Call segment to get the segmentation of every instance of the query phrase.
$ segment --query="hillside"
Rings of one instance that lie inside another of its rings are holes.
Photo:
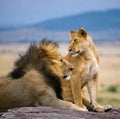
[[[54,40],[58,42],[68,42],[69,36],[69,31],[72,30],[76,30],[80,28],[80,27],[85,28],[88,33],[90,33],[94,40],[98,42],[120,42],[120,9],[114,9],[112,10],[104,11],[100,11],[88,12],[86,13],[73,15],[65,17],[48,20],[38,23],[27,26],[17,27],[1,27],[0,30],[0,43],[27,43],[35,41],[38,41],[43,38],[48,38]]]
[[[61,31],[69,31],[71,29],[75,29],[75,30],[79,28],[80,27],[82,27],[90,31],[97,31],[113,29],[120,29],[120,9],[114,9],[116,10],[100,11],[91,12],[80,14],[74,15],[66,17],[53,19],[38,23],[30,27],[38,28],[46,30]]]

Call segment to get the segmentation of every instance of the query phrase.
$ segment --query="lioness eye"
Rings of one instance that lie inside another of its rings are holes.
[[[64,60],[60,59],[61,62],[64,62],[62,61]]]
[[[74,39],[74,44],[77,44],[77,39]]]
[[[74,42],[78,41],[76,40],[78,39],[74,39]]]

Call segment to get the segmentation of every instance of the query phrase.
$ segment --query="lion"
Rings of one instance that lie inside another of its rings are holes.
[[[73,69],[72,65],[61,56],[58,52],[58,44],[55,42],[48,40],[42,40],[38,47],[35,43],[30,46],[28,50],[24,55],[20,55],[20,58],[17,60],[15,64],[15,68],[9,74],[9,75],[1,79],[0,80],[0,111],[6,111],[11,108],[19,107],[32,106],[48,106],[64,108],[80,110],[84,110],[71,102],[63,101],[62,99],[62,95],[61,80],[69,80],[70,76],[71,73]]]
[[[74,69],[73,71],[69,82],[64,82],[63,80],[63,99],[74,103],[80,107],[85,109],[86,107],[95,111],[107,111],[111,109],[112,107],[111,105],[103,106],[99,105],[97,101],[97,91],[98,81],[99,63],[99,56],[96,49],[91,37],[83,28],[80,28],[77,32],[71,31],[70,34],[70,38],[71,38],[68,49],[69,52],[65,58],[73,65]],[[90,98],[90,102],[89,99],[84,94],[82,91],[84,86],[87,86],[88,93]]]

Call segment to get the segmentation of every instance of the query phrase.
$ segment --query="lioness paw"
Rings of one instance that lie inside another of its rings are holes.
[[[104,108],[104,112],[106,112],[112,109],[112,105],[106,105]]]
[[[107,105],[105,106],[104,106],[101,108],[98,107],[93,110],[93,111],[98,112],[106,112],[112,109],[112,106],[111,105]]]
[[[97,109],[96,108],[95,105],[90,102],[90,105],[93,111]]]

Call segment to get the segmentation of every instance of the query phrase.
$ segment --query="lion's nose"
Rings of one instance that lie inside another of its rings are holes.
[[[70,69],[72,72],[73,68],[72,67],[68,69]]]

